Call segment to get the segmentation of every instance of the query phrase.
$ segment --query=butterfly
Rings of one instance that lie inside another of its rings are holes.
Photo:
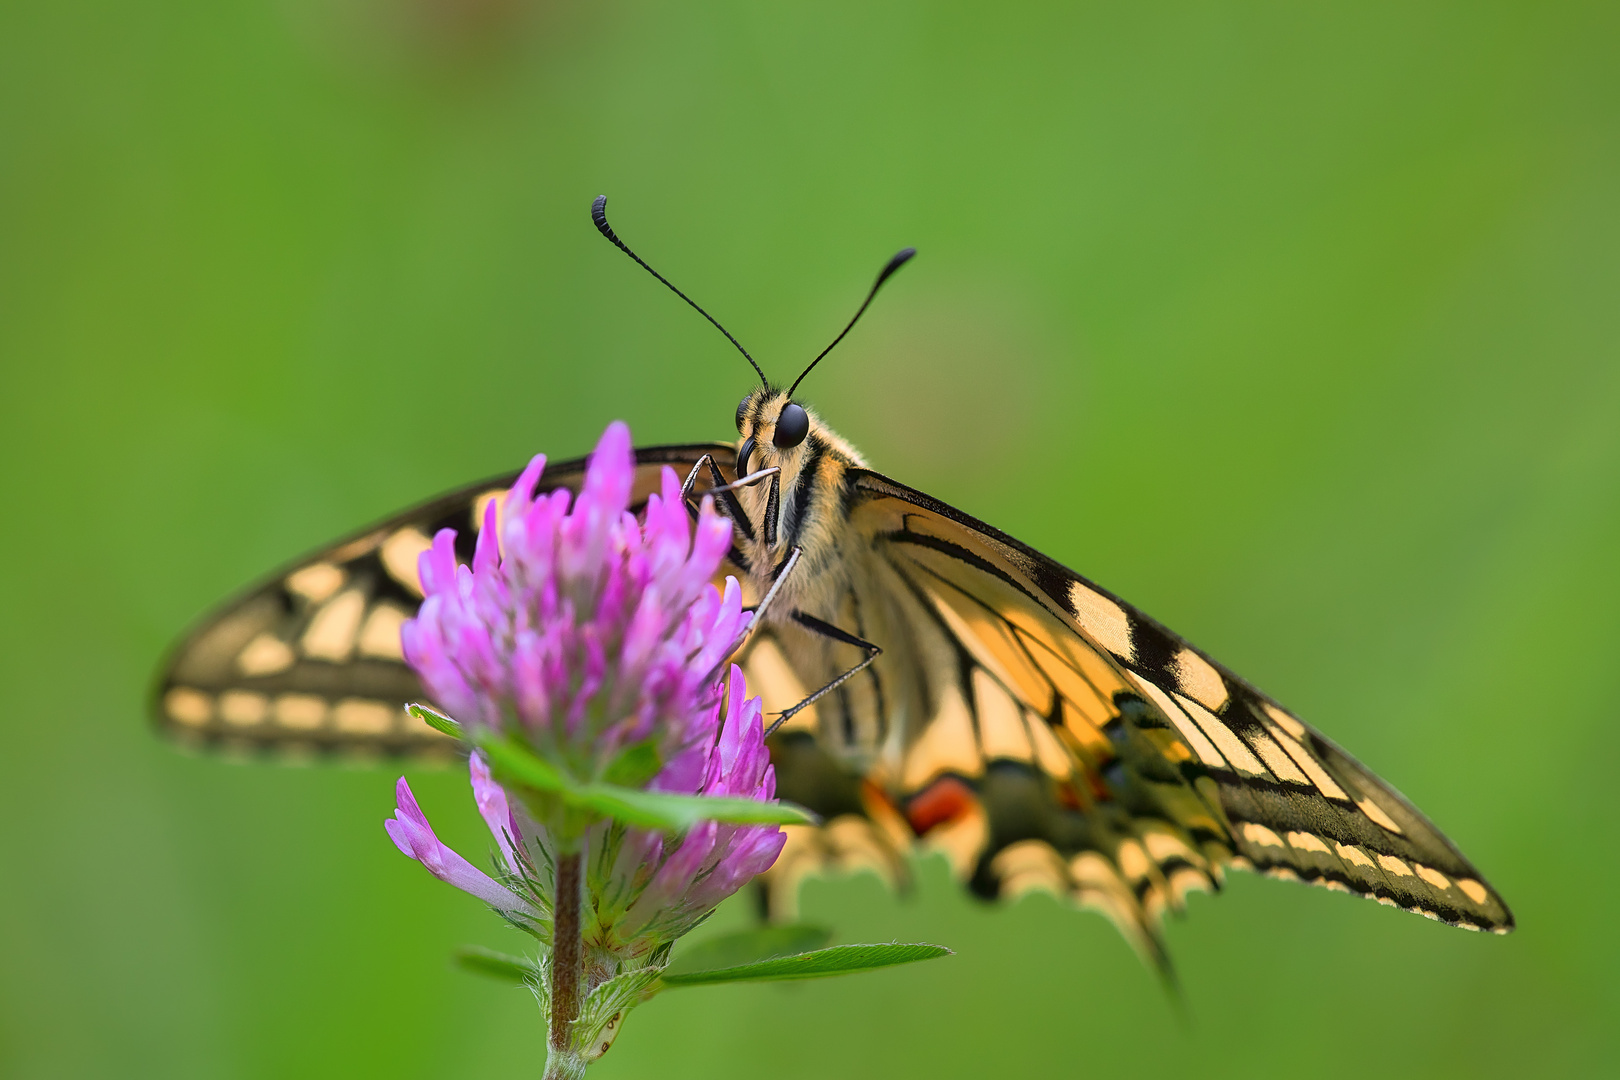
[[[786,391],[771,385],[754,359],[715,319],[633,253],[607,224],[604,196],[592,208],[598,230],[727,335],[762,381],[736,408],[737,441],[636,449],[635,500],[639,505],[674,467],[693,501],[711,492],[735,528],[723,574],[736,576],[758,617],[738,662],[773,718],[769,739],[780,795],[816,811],[822,826],[793,826],[782,856],[760,883],[772,914],[791,916],[800,880],[813,873],[866,868],[902,883],[911,850],[940,851],[970,891],[989,899],[1043,890],[1105,914],[1150,962],[1167,967],[1160,923],[1195,891],[1219,891],[1227,869],[1246,869],[1354,894],[1466,929],[1504,933],[1515,925],[1507,905],[1454,845],[1399,793],[1278,703],[1123,600],[990,525],[871,469],[859,452],[793,396],[800,382],[849,332],[886,280],[915,253],[907,248],[888,262],[852,320]],[[501,476],[457,490],[405,511],[287,566],[214,613],[177,646],[159,677],[153,713],[161,731],[190,746],[302,756],[452,758],[457,745],[401,709],[425,694],[401,653],[399,628],[422,600],[417,558],[440,528],[457,529],[457,554],[469,562],[488,500],[500,498],[515,477]],[[547,465],[541,486],[579,490],[586,460]]]

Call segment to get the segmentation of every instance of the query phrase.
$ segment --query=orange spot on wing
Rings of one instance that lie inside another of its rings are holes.
[[[959,818],[973,810],[977,803],[976,795],[966,783],[953,777],[943,777],[909,800],[906,809],[906,819],[915,833],[920,836],[941,825]]]

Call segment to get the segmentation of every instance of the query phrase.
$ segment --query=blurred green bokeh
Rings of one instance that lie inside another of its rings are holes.
[[[778,377],[790,375],[840,327],[885,256],[907,243],[922,251],[805,395],[884,470],[990,520],[1129,597],[1288,703],[1414,797],[1514,904],[1521,929],[1506,939],[1473,936],[1346,897],[1243,876],[1168,930],[1190,1005],[1185,1021],[1107,923],[1039,897],[992,909],[965,899],[935,863],[905,899],[862,877],[810,885],[803,909],[845,940],[940,940],[955,958],[843,981],[673,992],[635,1013],[599,1076],[1597,1075],[1620,1054],[1613,765],[1620,743],[1620,5],[1599,3],[673,4],[555,0],[289,0],[131,4],[67,0],[0,5],[1,678],[8,712],[0,766],[0,1073],[7,1077],[538,1076],[543,1029],[528,996],[453,971],[448,954],[463,942],[515,948],[488,913],[398,856],[383,834],[391,772],[237,766],[181,755],[148,734],[142,696],[163,648],[207,606],[286,557],[429,493],[547,452],[576,455],[616,416],[646,442],[725,438],[750,372],[719,336],[595,235],[585,211],[605,191],[622,235],[717,314]],[[427,811],[470,854],[484,851],[463,776],[412,775]]]

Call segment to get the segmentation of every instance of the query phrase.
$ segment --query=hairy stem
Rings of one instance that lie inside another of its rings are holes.
[[[550,975],[549,1060],[546,1076],[550,1078],[568,1075],[564,1062],[568,1056],[573,1022],[578,1014],[583,961],[581,928],[582,854],[575,852],[559,853],[556,861],[553,939]]]

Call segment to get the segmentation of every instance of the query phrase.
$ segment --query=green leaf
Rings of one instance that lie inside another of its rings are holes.
[[[826,977],[931,959],[953,954],[949,948],[925,943],[876,944],[842,945],[725,968],[667,974],[662,978],[665,985],[671,987],[738,981],[775,981]]]
[[[603,781],[609,784],[640,787],[657,775],[663,765],[654,739],[647,739],[625,748],[608,766],[602,775]]]
[[[598,783],[583,785],[564,796],[566,801],[638,827],[683,833],[704,820],[735,824],[816,824],[818,819],[808,810],[786,802],[762,802],[744,798],[693,796],[645,791]]]
[[[419,703],[411,703],[406,705],[407,712],[432,728],[459,740],[463,737],[463,731],[458,722]]]
[[[524,984],[526,978],[536,973],[538,969],[532,961],[500,953],[478,946],[466,946],[456,951],[452,956],[456,964],[467,971],[513,984]]]
[[[487,734],[476,739],[498,777],[532,789],[557,795],[565,805],[621,821],[632,826],[670,832],[685,832],[705,819],[734,824],[817,824],[817,818],[807,810],[787,802],[761,802],[749,799],[659,793],[605,783],[578,783],[512,738]]]
[[[491,734],[482,734],[475,741],[488,758],[494,772],[525,786],[543,791],[562,794],[572,789],[574,784],[558,770],[512,739]]]
[[[682,950],[668,969],[679,976],[689,973],[740,967],[773,958],[810,952],[826,946],[832,931],[822,927],[800,924],[783,926],[765,926],[711,937]]]

